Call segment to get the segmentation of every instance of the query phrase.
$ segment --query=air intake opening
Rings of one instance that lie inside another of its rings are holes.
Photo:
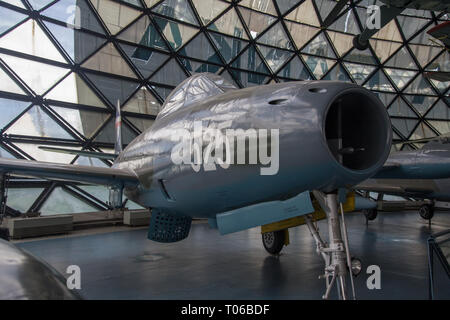
[[[325,126],[325,133],[328,146],[335,159],[342,165],[347,168],[353,170],[364,170],[370,168],[376,164],[383,155],[387,138],[388,131],[386,127],[388,122],[385,121],[384,106],[376,99],[360,91],[355,90],[344,94],[336,98],[327,111]]]

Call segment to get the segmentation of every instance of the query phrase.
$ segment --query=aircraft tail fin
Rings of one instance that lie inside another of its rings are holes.
[[[118,155],[121,151],[122,153],[122,134],[121,130],[122,126],[121,112],[120,107],[120,100],[117,100],[116,112],[115,121],[116,140],[115,143],[115,154]]]

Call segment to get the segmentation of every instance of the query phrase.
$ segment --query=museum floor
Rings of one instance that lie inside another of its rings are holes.
[[[163,244],[152,242],[146,239],[146,228],[131,229],[126,227],[103,229],[97,229],[86,234],[18,242],[19,246],[42,258],[64,274],[68,265],[78,265],[81,269],[81,293],[85,299],[320,299],[324,291],[324,281],[317,278],[323,271],[322,259],[316,254],[312,239],[305,225],[290,231],[291,244],[283,249],[280,257],[271,256],[263,249],[259,228],[223,236],[204,223],[195,223],[192,228],[189,238],[179,243]],[[358,299],[428,299],[427,254],[426,240],[430,232],[428,225],[416,212],[397,212],[393,213],[379,213],[378,218],[366,227],[364,216],[358,213],[348,214],[346,220],[349,230],[351,253],[363,261],[363,271],[355,280]],[[366,268],[375,264],[381,268],[381,290],[368,290]],[[450,212],[436,212],[431,228],[432,234],[450,228]],[[441,298],[450,298],[449,278],[443,278],[439,281],[437,289]],[[322,233],[326,232],[326,224],[322,221],[319,225]]]

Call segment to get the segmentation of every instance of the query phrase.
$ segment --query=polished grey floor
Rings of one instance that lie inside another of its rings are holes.
[[[78,265],[81,269],[81,294],[88,299],[320,299],[324,289],[324,281],[316,279],[323,270],[322,260],[317,255],[308,229],[304,226],[291,230],[291,244],[284,248],[281,256],[275,257],[265,253],[258,228],[225,236],[221,236],[206,224],[194,224],[188,239],[178,243],[168,244],[155,243],[146,239],[146,230],[141,228],[127,231],[103,233],[70,237],[22,242],[18,245],[45,260],[64,274],[68,265]],[[420,218],[416,212],[397,213],[380,213],[377,219],[366,226],[364,217],[360,213],[347,214],[351,253],[362,260],[364,265],[363,273],[355,279],[358,299],[428,299],[426,238],[430,234],[450,228],[450,212],[437,212],[430,229],[425,221]],[[378,265],[381,269],[381,290],[368,290],[366,283],[368,276],[365,271],[368,265]],[[440,277],[437,289],[441,298],[450,298],[450,287],[447,279]],[[319,225],[323,234],[328,229],[322,220]]]

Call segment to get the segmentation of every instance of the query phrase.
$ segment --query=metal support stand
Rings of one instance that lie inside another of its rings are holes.
[[[7,192],[6,193],[7,187],[6,189],[7,183],[7,178],[5,174],[0,174],[0,225],[6,212]]]
[[[306,223],[317,245],[317,252],[323,257],[325,264],[325,273],[318,278],[324,278],[326,281],[326,291],[322,298],[327,299],[334,284],[337,284],[338,295],[340,299],[346,300],[350,298],[346,286],[346,277],[350,272],[350,277],[352,276],[351,267],[351,261],[348,244],[347,233],[345,227],[345,220],[343,220],[343,210],[341,205],[342,223],[342,231],[341,228],[341,220],[339,216],[338,208],[337,193],[333,193],[325,194],[319,191],[314,191],[313,194],[320,205],[327,215],[329,238],[329,245],[321,239],[318,228],[313,222],[311,216],[305,216]],[[356,299],[354,290],[353,279],[351,280],[353,299]]]

